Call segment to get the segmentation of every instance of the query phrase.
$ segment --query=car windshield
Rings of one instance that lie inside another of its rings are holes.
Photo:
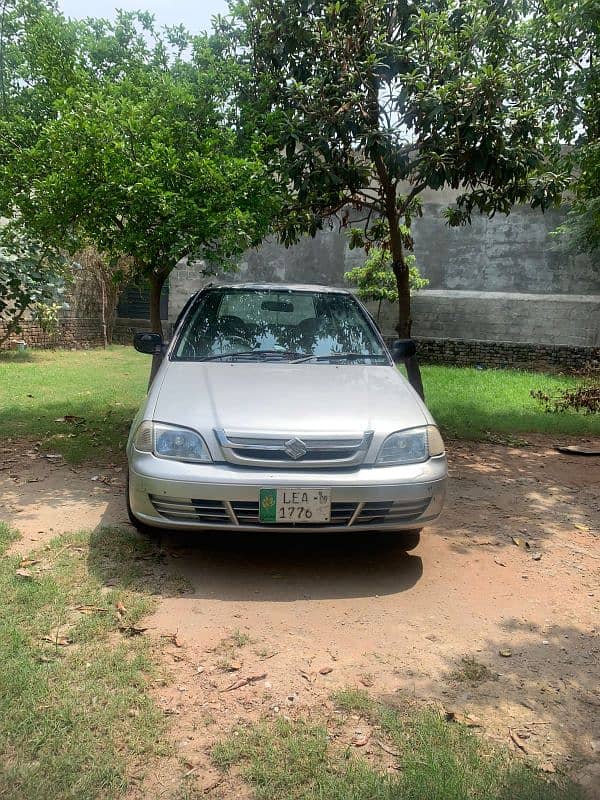
[[[209,360],[238,361],[280,361],[305,363],[389,364],[388,357],[360,306],[351,295],[331,292],[220,287],[205,291],[193,308],[178,337],[172,356],[174,360],[197,361]]]

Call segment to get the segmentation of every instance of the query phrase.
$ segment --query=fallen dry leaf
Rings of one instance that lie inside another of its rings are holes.
[[[509,649],[504,649],[499,651],[499,655],[505,658],[508,658],[512,656],[512,651]]]
[[[40,562],[36,559],[23,559],[19,564],[20,569],[21,568],[26,568],[34,565]]]
[[[399,757],[401,755],[400,751],[388,745],[384,742],[378,739],[374,740],[378,746],[385,752],[395,757]]]
[[[221,784],[224,780],[224,776],[220,776],[219,778],[215,778],[205,785],[202,788],[203,793],[207,794]]]
[[[247,676],[246,678],[242,678],[236,681],[221,691],[222,692],[226,692],[235,690],[244,686],[264,679],[267,677],[267,673],[262,673],[260,674]]]
[[[67,637],[55,635],[57,636],[54,636],[47,635],[43,637],[43,641],[48,642],[56,646],[65,647],[71,644],[71,640]]]
[[[525,549],[530,549],[531,545],[528,541],[521,538],[512,536],[511,538],[513,543],[514,544],[519,547]]]
[[[579,530],[587,532],[590,530],[589,526],[579,523],[574,523],[574,527],[575,527]]]
[[[321,675],[325,675],[329,674],[333,671],[333,667],[329,666],[325,666],[319,669],[319,674]]]
[[[30,581],[34,580],[34,574],[28,569],[17,569],[15,572],[15,576],[24,580],[28,580]]]
[[[251,683],[257,682],[263,680],[267,677],[267,673],[262,673],[253,675],[247,677],[248,682]]]
[[[161,634],[161,638],[169,640],[173,644],[180,649],[184,646],[182,641],[179,637],[177,630],[175,633],[165,634]]]
[[[549,773],[555,773],[556,769],[552,762],[548,761],[546,762],[545,762],[540,765],[540,769],[544,772]]]
[[[119,629],[123,634],[131,637],[143,634],[149,628],[145,627],[139,627],[132,625],[127,626],[120,626]]]
[[[352,744],[356,747],[362,747],[366,745],[371,738],[372,732],[370,731],[365,732],[357,731],[354,735],[352,739]]]
[[[175,662],[180,662],[185,660],[184,656],[176,651],[166,651],[166,654],[170,656]]]
[[[248,684],[248,678],[241,678],[231,684],[220,692],[227,692],[235,690],[244,686]]]
[[[523,752],[523,753],[528,754],[529,751],[513,732],[513,731],[509,729],[509,735],[511,739],[517,748]]]
[[[74,607],[74,609],[83,613],[106,613],[109,609],[105,608],[92,605],[79,605]]]
[[[364,675],[359,678],[361,684],[367,688],[371,687],[375,684],[374,683],[371,677]]]
[[[303,670],[300,670],[300,675],[311,685],[314,681],[315,677],[314,673],[309,673]]]

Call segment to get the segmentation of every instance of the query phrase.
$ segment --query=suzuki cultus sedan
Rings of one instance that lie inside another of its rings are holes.
[[[140,529],[157,528],[192,532],[203,530],[296,532],[398,532],[399,542],[407,551],[418,545],[420,529],[441,514],[448,471],[443,439],[428,409],[398,370],[368,312],[350,292],[313,286],[243,284],[208,287],[190,299],[178,321],[171,344],[164,346],[158,334],[136,334],[135,347],[145,353],[165,352],[162,364],[133,423],[128,443],[129,477],[128,504],[131,521]]]

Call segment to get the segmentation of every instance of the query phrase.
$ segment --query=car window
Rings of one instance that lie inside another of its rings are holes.
[[[364,363],[389,363],[381,344],[359,305],[350,294],[285,290],[254,290],[230,288],[216,288],[204,292],[179,335],[172,357],[176,360],[198,360],[231,356],[250,360],[268,356],[273,359],[287,360],[343,358]]]
[[[251,291],[224,294],[217,313],[219,317],[234,315],[248,323],[253,324],[260,320],[268,324],[296,325],[306,318],[316,318],[314,295],[297,293],[293,295],[268,292]]]

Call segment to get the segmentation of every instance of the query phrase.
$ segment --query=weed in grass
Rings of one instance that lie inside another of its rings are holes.
[[[154,672],[149,644],[143,638],[125,639],[118,633],[117,601],[127,609],[127,623],[133,623],[151,608],[151,600],[136,592],[118,589],[104,593],[101,579],[88,570],[89,533],[78,533],[55,541],[35,556],[45,569],[32,568],[33,579],[25,582],[14,575],[20,558],[6,556],[6,548],[15,535],[0,523],[0,797],[22,800],[117,798],[127,790],[129,771],[139,771],[150,757],[165,754],[167,749],[161,738],[166,726],[164,719],[147,694],[147,685]],[[115,531],[112,536],[114,552],[119,553],[121,541]],[[48,636],[56,643],[58,631],[66,646],[58,646],[43,639]]]
[[[230,672],[238,670],[242,664],[236,659],[237,650],[252,642],[250,636],[237,629],[230,634],[222,639],[216,647],[212,648],[212,652],[217,656],[216,665],[219,670],[226,672]]]
[[[466,656],[461,659],[460,665],[449,675],[453,680],[459,682],[465,682],[473,684],[481,683],[490,680],[497,680],[497,675],[490,670],[487,666],[479,662],[473,656]]]
[[[367,716],[372,713],[375,707],[375,702],[366,690],[355,688],[347,688],[333,693],[332,698],[339,709],[347,712],[351,712]]]
[[[247,634],[242,632],[237,628],[231,635],[230,640],[234,646],[239,648],[243,647],[251,642],[251,637]]]
[[[280,719],[237,729],[232,736],[215,747],[212,755],[214,763],[223,771],[239,766],[241,777],[250,784],[257,800],[397,800],[553,800],[574,800],[580,796],[575,787],[565,781],[550,782],[534,768],[515,760],[505,751],[493,749],[461,725],[447,723],[433,710],[413,709],[402,714],[398,710],[376,702],[362,691],[351,689],[335,694],[336,703],[345,710],[367,714],[371,724],[379,729],[379,737],[389,740],[392,751],[400,753],[397,772],[392,774],[374,765],[351,748],[332,743],[324,726]]]

